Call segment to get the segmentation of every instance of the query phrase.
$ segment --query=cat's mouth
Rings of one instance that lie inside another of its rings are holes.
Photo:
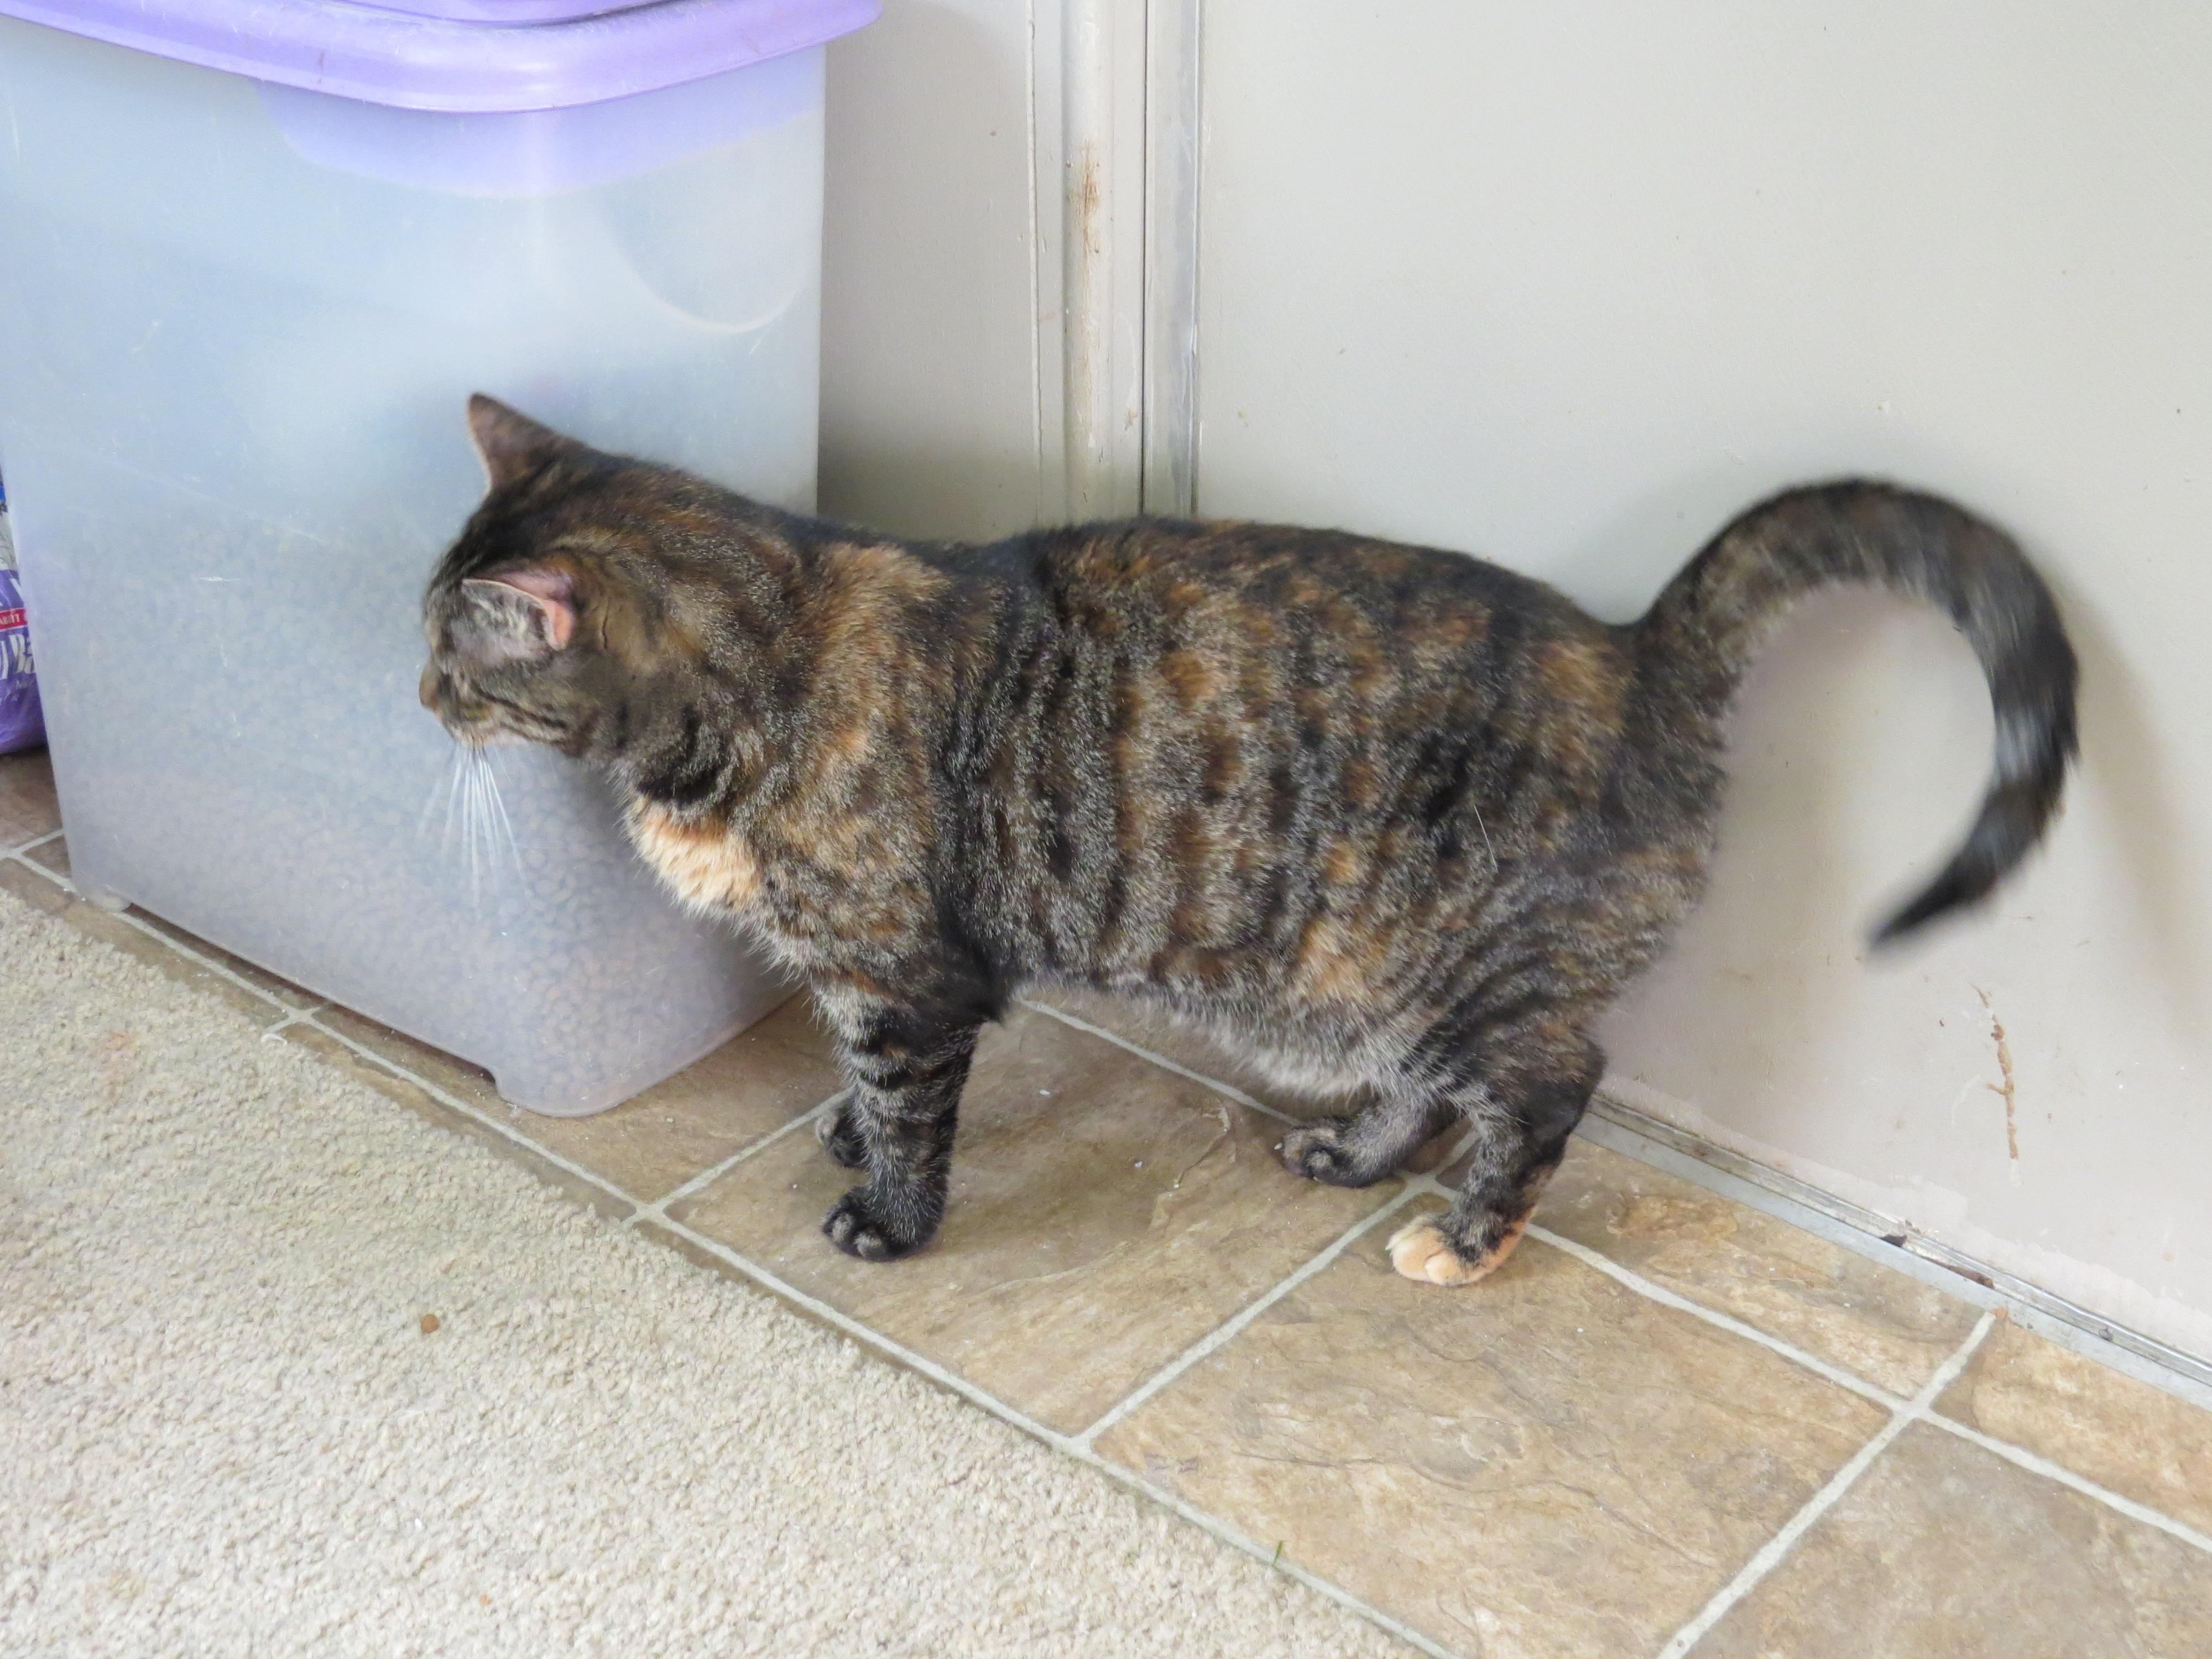
[[[434,662],[426,665],[418,685],[418,700],[456,742],[478,749],[502,741],[523,741],[522,737],[509,727],[494,705],[471,696],[449,676],[440,672]]]
[[[434,662],[427,663],[418,680],[418,698],[422,707],[441,720],[441,723],[448,721],[445,705],[448,683],[447,677],[439,671]]]
[[[475,750],[505,745],[545,745],[577,758],[588,748],[588,729],[576,729],[479,695],[432,664],[425,666],[418,688],[419,700],[455,742]]]
[[[557,746],[562,742],[561,733],[525,731],[495,714],[483,717],[457,716],[441,711],[437,714],[440,723],[452,740],[469,749],[479,750],[505,746],[523,746],[544,744]]]

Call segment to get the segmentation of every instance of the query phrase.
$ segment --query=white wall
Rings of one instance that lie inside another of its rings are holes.
[[[1196,485],[1200,511],[1344,525],[1473,550],[1547,577],[1608,618],[1632,617],[1694,545],[1738,506],[1785,481],[1863,470],[1945,489],[2012,526],[2057,587],[2085,664],[2085,763],[2054,844],[1989,912],[1875,963],[1864,959],[1865,925],[1954,843],[1989,763],[1987,705],[1970,656],[1942,623],[1890,600],[1851,595],[1808,606],[1746,689],[1735,730],[1735,784],[1710,903],[1610,1027],[1613,1085],[1629,1099],[2180,1347],[2212,1355],[2212,9],[2175,3],[1765,4],[1765,0],[1506,3],[1502,0],[1206,0]],[[2014,1080],[2011,1155],[1993,1026],[2002,1023]]]
[[[1038,363],[1041,324],[1053,324],[1059,297],[1056,277],[1038,295],[1030,119],[1031,7],[1008,0],[888,0],[882,18],[829,48],[821,503],[824,511],[895,532],[929,536],[993,536],[1030,526],[1057,505],[1058,473],[1048,469]],[[1054,332],[1042,338],[1046,353],[1058,352]]]
[[[1987,764],[1988,713],[1971,658],[1938,621],[1881,597],[1842,596],[1806,608],[1745,690],[1714,892],[1672,955],[1612,1022],[1613,1088],[1637,1103],[2178,1346],[2212,1356],[2212,736],[2207,733],[2212,518],[2212,10],[2170,3],[1769,5],[1758,1],[1203,0],[1196,485],[1200,511],[1342,525],[1469,550],[1547,576],[1605,617],[1632,617],[1697,543],[1740,504],[1786,481],[1861,469],[1948,489],[2014,528],[2057,585],[2085,660],[2085,764],[2054,845],[1990,911],[1881,963],[1863,959],[1864,925],[1953,844]],[[1165,477],[1177,316],[1175,225],[1147,250],[1130,182],[1172,175],[1178,52],[1197,0],[889,0],[883,21],[832,49],[823,485],[824,508],[896,532],[983,536],[1065,515],[1072,500],[1134,499],[1130,457]],[[1145,434],[1102,425],[1063,389],[1099,340],[1115,354],[1114,410],[1127,405],[1126,364],[1146,364]],[[2008,1136],[1994,1031],[2001,1023],[2014,1077]],[[1063,208],[1086,236],[1091,261],[1063,258]],[[1062,85],[1104,66],[1107,89],[1063,100]],[[1087,180],[1062,160],[1089,143],[1107,159]],[[1152,278],[1133,307],[1132,250]]]
[[[1188,363],[1188,268],[1163,292],[1145,260],[1151,217],[1194,218],[1194,147],[1186,106],[1194,96],[1196,0],[888,0],[879,21],[830,47],[822,495],[823,510],[895,532],[935,536],[991,537],[1042,521],[1127,515],[1145,502],[1187,504],[1190,444],[1187,374],[1145,375],[1148,351],[1158,349],[1175,370]],[[1155,155],[1147,136],[1164,126],[1169,138]],[[1164,441],[1148,454],[1148,429]]]

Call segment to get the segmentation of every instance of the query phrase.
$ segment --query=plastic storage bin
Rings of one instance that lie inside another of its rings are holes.
[[[514,847],[470,848],[446,823],[454,747],[416,702],[423,580],[484,489],[464,421],[466,394],[483,388],[601,446],[669,460],[774,501],[811,506],[816,445],[823,41],[872,17],[875,0],[686,0],[614,8],[585,0],[392,0],[380,7],[283,0],[0,0],[0,441],[76,880],[100,902],[134,902],[325,996],[488,1067],[510,1101],[562,1115],[600,1109],[674,1072],[773,1006],[787,989],[729,933],[677,911],[626,846],[605,782],[548,753],[505,751],[496,767]]]

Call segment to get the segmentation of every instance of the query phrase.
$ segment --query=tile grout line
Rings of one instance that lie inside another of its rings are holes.
[[[311,1026],[376,1068],[415,1085],[441,1103],[533,1153],[635,1212],[646,1207],[643,1200],[568,1157],[536,1142],[524,1133],[429,1079],[379,1054],[364,1044],[318,1019],[313,1013],[303,1013],[295,1023]]]
[[[632,1214],[618,1224],[647,1218],[723,1259],[771,1291],[947,1386],[984,1409],[1085,1462],[1109,1471],[1120,1480],[1127,1473],[1074,1438],[1048,1429],[962,1377],[785,1283],[782,1279],[671,1216],[661,1206],[677,1198],[674,1192],[655,1204],[646,1203],[400,1064],[389,1060],[316,1020],[310,1012],[289,1023],[306,1024],[330,1036],[374,1066],[414,1083],[437,1099],[631,1207]],[[1911,1402],[1717,1310],[1692,1302],[1572,1240],[1532,1225],[1529,1235],[1612,1277],[1636,1293],[1769,1349],[1780,1357],[1894,1413],[1910,1409]],[[2033,1473],[2044,1474],[2104,1504],[2212,1553],[2212,1539],[2151,1508],[2106,1489],[2036,1455],[1931,1412],[1917,1411],[1911,1417],[1965,1438]],[[1437,1654],[1456,1659],[1318,1577],[1299,1571],[1300,1579],[1338,1596],[1346,1604]],[[1409,1198],[1426,1194],[1449,1200],[1457,1194],[1430,1174],[1407,1177],[1407,1189],[1362,1226],[1402,1206]],[[1252,1554],[1267,1557],[1258,1545],[1231,1536],[1225,1524],[1207,1517],[1199,1523]],[[1205,1515],[1145,1482],[1133,1483],[1194,1522]],[[817,1115],[830,1103],[827,1100],[771,1134],[776,1139]],[[1455,1144],[1445,1162],[1460,1157],[1473,1138],[1472,1131]],[[1270,1302],[1293,1286],[1285,1281],[1262,1295]],[[1086,1437],[1110,1425],[1103,1421],[1085,1432]],[[1996,1318],[1996,1310],[1984,1313],[1984,1325]],[[1301,1270],[1291,1277],[1310,1277]]]
[[[1724,1314],[1680,1297],[1577,1243],[1532,1225],[1529,1235],[1575,1257],[1649,1299],[1673,1307],[1772,1351],[1778,1355],[1893,1412],[1905,1405],[1911,1421],[1923,1421],[1970,1443],[2211,1554],[2212,1538],[2156,1510],[2115,1492],[2033,1452],[1928,1410],[1909,1410],[1910,1402]],[[304,1024],[330,1037],[376,1068],[413,1083],[441,1103],[532,1152],[631,1211],[616,1224],[626,1227],[641,1217],[653,1219],[722,1255],[736,1257],[666,1215],[663,1206],[708,1183],[696,1178],[650,1205],[404,1065],[387,1058],[316,1018],[330,1004],[320,1001],[307,1008],[294,1008],[238,975],[127,912],[106,912],[149,939],[250,994],[283,1016],[263,1030],[267,1035]],[[1105,1040],[1148,1061],[1288,1124],[1299,1121],[1261,1104],[1240,1090],[1178,1064],[1064,1012],[1024,999],[1020,1005]],[[1074,1457],[1122,1478],[1126,1473],[1070,1437],[1045,1429],[964,1382],[957,1391],[1027,1432],[1037,1433]],[[1301,1569],[1294,1575],[1436,1655],[1448,1653],[1326,1581]],[[1233,1537],[1223,1524],[1132,1476],[1128,1482],[1250,1554],[1267,1555],[1257,1545]],[[80,896],[72,881],[22,856],[65,833],[58,830],[0,853],[0,860],[15,862],[74,896]],[[1361,1225],[1363,1229],[1423,1192],[1449,1199],[1456,1195],[1429,1174],[1409,1178],[1407,1189]],[[706,1173],[714,1176],[815,1117],[830,1103],[827,1099]],[[834,1322],[905,1359],[908,1351],[840,1315]],[[1294,1286],[1287,1279],[1263,1295],[1269,1304]],[[761,1268],[753,1274],[773,1291],[782,1284]],[[1166,1376],[1157,1388],[1140,1383],[1148,1399],[1175,1379]],[[1103,1419],[1085,1434],[1098,1433],[1111,1425]],[[800,1293],[786,1289],[776,1291],[799,1303]],[[1464,1138],[1449,1156],[1455,1158],[1464,1148]],[[1109,1416],[1127,1416],[1118,1406]],[[1292,1278],[1312,1276],[1303,1268]],[[1224,1346],[1235,1332],[1213,1346]]]
[[[1139,1474],[1101,1456],[1094,1451],[1071,1445],[1060,1449],[1074,1460],[1096,1470],[1135,1494],[1154,1502],[1225,1545],[1291,1578],[1434,1659],[1462,1659],[1462,1656],[1365,1601],[1337,1583],[1283,1556],[1279,1547],[1273,1551],[1229,1522],[1196,1507]]]
[[[1656,1659],[1682,1659],[1711,1629],[1780,1565],[1800,1539],[1850,1487],[1911,1424],[1926,1416],[1926,1408],[1960,1373],[1996,1323],[1995,1311],[1984,1311],[1969,1334],[1908,1401],[1899,1401],[1892,1410],[1888,1421],[1829,1479],[1692,1618],[1660,1650]]]
[[[1888,1410],[1899,1410],[1905,1402],[1898,1395],[1748,1324],[1723,1311],[1686,1298],[1616,1262],[1588,1246],[1532,1224],[1526,1235],[1610,1277],[1648,1299],[1683,1312],[1766,1349],[1831,1382]],[[1449,1196],[1449,1188],[1437,1188]]]
[[[2004,1274],[1948,1248],[1908,1223],[1863,1210],[1853,1218],[1845,1201],[1666,1122],[1601,1090],[1576,1133],[1579,1137],[1778,1219],[1977,1308],[2004,1306],[2012,1322],[2098,1363],[2160,1389],[2202,1409],[2212,1409],[2212,1364],[2172,1349],[2029,1285],[2012,1286],[1974,1276],[1977,1270]]]
[[[1120,1479],[1127,1473],[1074,1438],[1046,1428],[954,1373],[788,1285],[771,1273],[665,1213],[660,1206],[675,1199],[674,1192],[656,1204],[647,1204],[444,1090],[441,1086],[303,1014],[295,1022],[320,1030],[380,1068],[413,1082],[439,1100],[633,1208],[620,1225],[639,1218],[651,1219],[730,1263],[771,1291],[946,1386],[1015,1426]],[[1911,1412],[1911,1402],[1715,1309],[1690,1301],[1571,1239],[1532,1225],[1529,1235],[1612,1277],[1633,1291],[1763,1347],[1887,1409],[1957,1435],[2028,1470],[2054,1479],[2087,1497],[2212,1553],[2212,1539],[2154,1510],[2111,1491],[2043,1458],[1930,1411]],[[1456,1194],[1429,1173],[1407,1177],[1407,1189],[1362,1226],[1401,1206],[1409,1198],[1426,1194],[1449,1200]],[[1188,1518],[1197,1520],[1205,1515],[1146,1482],[1134,1483]],[[1401,1635],[1408,1632],[1342,1591],[1339,1599]],[[1224,1522],[1213,1522],[1208,1529],[1258,1556],[1267,1556],[1258,1545],[1231,1538]],[[777,1138],[821,1113],[829,1100],[772,1133]],[[1339,1594],[1325,1579],[1300,1572],[1301,1580]],[[1463,1153],[1472,1133],[1455,1144],[1446,1163]],[[1292,1286],[1286,1281],[1262,1295],[1269,1303]],[[1110,1425],[1103,1421],[1085,1432],[1085,1439]],[[1428,1651],[1456,1659],[1419,1638]],[[1984,1315],[1984,1325],[1997,1316],[1991,1310]]]
[[[705,1188],[726,1173],[805,1124],[811,1123],[844,1099],[848,1091],[842,1087],[829,1097],[691,1177],[647,1206],[643,1206],[623,1224],[627,1226],[640,1219],[667,1220],[666,1207]]]
[[[427,1077],[383,1055],[315,1017],[332,1005],[320,1001],[301,1009],[281,1001],[224,965],[204,956],[126,911],[106,912],[143,935],[258,999],[281,1016],[261,1030],[263,1036],[273,1036],[295,1026],[305,1025],[331,1039],[376,1068],[414,1084],[441,1103],[533,1152],[630,1208],[620,1224],[625,1225],[640,1212],[654,1207],[466,1101]],[[825,1100],[745,1148],[706,1174],[714,1176],[817,1115],[829,1102]],[[71,881],[20,857],[21,848],[6,854],[74,896],[81,896]],[[659,1200],[664,1205],[693,1188],[691,1182]]]
[[[1583,1262],[1638,1294],[1767,1348],[1786,1360],[1892,1412],[1910,1406],[1899,1395],[1711,1307],[1680,1296],[1589,1248],[1534,1224],[1528,1235]],[[2007,1457],[2021,1467],[2049,1477],[2212,1553],[2212,1537],[2037,1455],[1931,1412],[1914,1416]],[[1261,1103],[1243,1090],[1180,1064],[1082,1018],[1039,1001],[1021,997],[1019,1005],[1096,1037],[1287,1124],[1302,1121]],[[1451,1200],[1457,1194],[1429,1174],[1410,1178],[1408,1188],[1386,1207],[1394,1210],[1423,1190]],[[1085,1433],[1086,1439],[1103,1431],[1141,1402],[1132,1396]],[[1170,1375],[1138,1385],[1146,1399],[1175,1379]],[[1443,1160],[1446,1166],[1463,1153],[1472,1132]],[[1287,1280],[1263,1296],[1267,1303],[1292,1286]],[[1292,1275],[1302,1281],[1313,1264]],[[1185,1367],[1176,1362],[1171,1365],[1177,1376]]]
[[[2212,1537],[2149,1506],[2112,1491],[2045,1457],[1929,1410],[1918,1414],[1919,1419],[2001,1457],[2027,1471],[2046,1478],[2209,1554],[2212,1554]]]
[[[1280,1299],[1329,1266],[1358,1239],[1401,1209],[1420,1189],[1409,1182],[1402,1191],[1351,1225],[1297,1269],[1227,1318],[1166,1365],[1152,1374],[1083,1431],[1071,1438],[1085,1448],[1194,1367],[1240,1334]]]
[[[675,1229],[683,1225],[667,1216],[664,1206],[685,1194],[681,1187],[652,1205],[644,1202],[417,1073],[320,1023],[314,1017],[325,1006],[292,1011],[228,969],[125,913],[119,918],[142,933],[288,1014],[269,1030],[304,1024],[330,1036],[379,1068],[411,1081],[441,1101],[631,1207],[623,1227],[645,1217]],[[1632,1291],[1771,1350],[1782,1358],[1893,1412],[1906,1403],[1892,1393],[1721,1312],[1673,1292],[1595,1250],[1538,1225],[1530,1227],[1529,1235],[1617,1280]],[[2212,1537],[2039,1456],[1936,1413],[1923,1412],[1915,1417],[1933,1425],[2212,1554]],[[1249,1101],[1240,1091],[1098,1031],[1131,1053],[1240,1101]],[[819,1114],[843,1090],[726,1161],[715,1172],[735,1164]],[[1457,1195],[1429,1173],[1408,1178],[1407,1188],[1377,1216],[1425,1192],[1449,1200]],[[1024,1003],[1079,1030],[1098,1029],[1047,1006]],[[74,886],[28,860],[17,861],[74,894]],[[1446,1165],[1462,1154],[1474,1135],[1470,1130],[1448,1153]],[[1269,1302],[1292,1286],[1286,1281],[1263,1294]],[[1157,1389],[1140,1383],[1149,1397],[1174,1379],[1166,1378]],[[1101,1432],[1110,1425],[1103,1420],[1085,1433]],[[1118,1407],[1108,1415],[1127,1416]]]
[[[264,1031],[280,1030],[329,1005],[319,1002],[298,1009],[246,979],[236,971],[205,956],[128,910],[112,911],[100,911],[256,999],[283,1016]],[[88,903],[71,879],[22,856],[25,853],[64,833],[59,831],[9,851],[5,856],[79,901]]]
[[[945,1365],[910,1348],[823,1300],[798,1289],[771,1271],[711,1237],[664,1215],[658,1224],[726,1264],[775,1296],[942,1387],[1035,1440],[1174,1512],[1217,1540],[1298,1580],[1365,1620],[1437,1659],[1462,1659],[1459,1656],[1364,1601],[1340,1585],[1292,1562],[1284,1561],[1222,1519],[1196,1507],[1127,1468],[1107,1459],[1079,1437],[1056,1431]]]
[[[1219,1079],[1200,1073],[1145,1048],[1110,1030],[1045,1003],[1018,997],[1018,1005],[1106,1042],[1172,1073],[1197,1083],[1257,1112],[1289,1126],[1302,1126],[1304,1121],[1261,1102],[1248,1092]]]
[[[1778,1356],[1880,1406],[1969,1441],[2033,1473],[2041,1474],[2211,1554],[2212,1538],[2164,1513],[2103,1486],[2055,1462],[1929,1409],[1914,1409],[1912,1402],[1778,1338],[1768,1335],[1722,1311],[1686,1299],[1573,1240],[1532,1224],[1528,1236],[1572,1256],[1647,1298],[1680,1310],[1771,1351]],[[2003,1308],[1985,1309],[1983,1322],[2007,1316]],[[1434,1182],[1440,1195],[1450,1196],[1449,1189]]]
[[[274,1030],[307,1021],[309,1015],[329,1005],[319,1001],[300,1009],[251,982],[241,975],[197,951],[126,910],[120,912],[103,912],[219,978],[247,993],[281,1013],[283,1018],[265,1030]],[[76,894],[72,884],[67,890]]]
[[[936,1382],[1030,1437],[1173,1513],[1221,1543],[1302,1583],[1376,1626],[1437,1659],[1462,1658],[1322,1576],[1270,1552],[1222,1520],[1095,1452],[1089,1445],[1051,1430],[960,1376],[791,1285],[723,1244],[665,1215],[665,1205],[708,1182],[696,1177],[650,1206],[402,1064],[388,1059],[314,1018],[327,1004],[297,1010],[124,912],[119,918],[137,930],[266,1002],[283,1014],[263,1035],[301,1024],[318,1030],[377,1069],[416,1085],[441,1103],[550,1162],[630,1208],[622,1230],[642,1215],[726,1263],[775,1296]],[[705,1174],[711,1179],[820,1113],[846,1092],[841,1091]],[[0,854],[77,896],[74,884],[19,855],[63,832],[57,832]],[[1285,1121],[1293,1121],[1227,1088],[1138,1049],[1132,1051]],[[1363,1230],[1403,1203],[1403,1194],[1363,1222]]]
[[[1166,1366],[1146,1378],[1074,1439],[1086,1446],[1246,1328],[1283,1296],[1322,1271],[1369,1229],[1403,1208],[1411,1199],[1426,1194],[1447,1191],[1428,1175],[1406,1175],[1402,1191],[1351,1226],[1346,1231],[1245,1306],[1233,1313]],[[1470,1129],[1453,1143],[1443,1162],[1447,1166],[1463,1154],[1474,1141],[1476,1133]]]
[[[1601,1091],[1577,1135],[1702,1186],[1820,1237],[1978,1307],[2004,1306],[2015,1322],[2126,1375],[2137,1374],[2099,1349],[2110,1346],[2149,1367],[2163,1380],[2139,1377],[2170,1392],[2176,1376],[2194,1383],[2195,1377],[2074,1323],[2057,1318],[2012,1291],[1981,1285],[1951,1271],[1932,1256],[1888,1246],[1886,1239],[1690,1154],[1652,1136],[1639,1122],[1668,1127]],[[1285,1123],[1297,1125],[1305,1121],[1268,1106],[1236,1086],[1180,1064],[1108,1029],[1045,1003],[1022,997],[1019,1005],[1100,1038],[1162,1068],[1202,1085]],[[1749,1189],[1756,1197],[1715,1183],[1715,1174]],[[1644,1144],[1640,1146],[1615,1146],[1613,1131]],[[2194,1393],[2179,1395],[2191,1404],[2212,1410]],[[2051,1326],[2093,1348],[2052,1334]],[[1631,1123],[1614,1115],[1616,1107],[1638,1121]],[[1663,1161],[1648,1155],[1651,1147],[1666,1155]],[[1593,1120],[1600,1127],[1595,1134],[1586,1126]],[[1849,1236],[1834,1238],[1832,1230]]]

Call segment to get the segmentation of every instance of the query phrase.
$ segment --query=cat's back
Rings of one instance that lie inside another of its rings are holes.
[[[1389,628],[1413,625],[1445,612],[1507,612],[1547,629],[1599,628],[1555,590],[1528,576],[1468,555],[1330,530],[1244,521],[1146,518],[1041,531],[1006,545],[1004,556],[1024,567],[1047,596],[1082,607],[1128,615],[1239,614],[1257,620],[1286,617]]]
[[[1105,673],[1121,682],[1122,701],[1147,702],[1146,681],[1156,681],[1164,702],[1186,714],[1287,712],[1293,726],[1323,726],[1409,738],[1437,726],[1556,702],[1617,702],[1632,670],[1619,630],[1595,621],[1548,585],[1474,556],[1332,531],[1244,522],[1146,519],[1040,531],[988,552],[1020,593],[1031,659],[1052,658],[1061,678]]]

